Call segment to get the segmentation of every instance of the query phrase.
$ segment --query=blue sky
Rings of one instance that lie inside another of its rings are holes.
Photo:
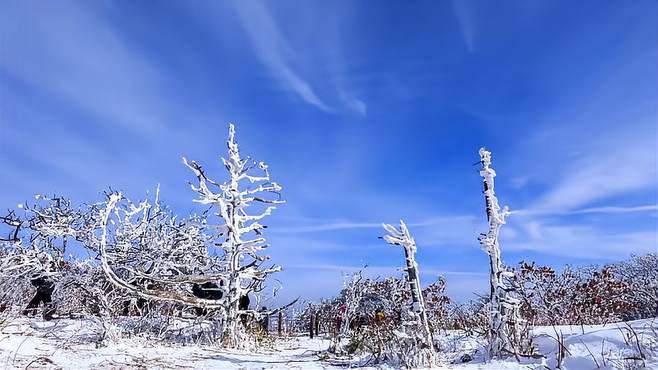
[[[526,258],[550,265],[602,263],[657,249],[657,6],[655,1],[521,1],[513,2],[459,1],[275,1],[159,1],[72,1],[50,2],[1,0],[0,10],[0,203],[11,208],[38,193],[60,193],[82,202],[101,199],[99,192],[110,186],[138,199],[161,183],[161,197],[181,214],[199,210],[186,183],[194,178],[181,162],[182,155],[200,162],[216,180],[226,176],[218,158],[225,153],[226,122],[235,122],[242,151],[269,163],[273,178],[283,185],[286,203],[268,219],[272,260],[283,265],[281,298],[302,295],[313,298],[334,294],[341,285],[341,274],[368,263],[370,275],[390,275],[403,263],[403,253],[376,238],[384,233],[379,224],[405,218],[416,237],[424,283],[444,274],[451,294],[460,301],[486,289],[487,258],[478,246],[477,235],[486,229],[480,178],[477,172],[478,148],[484,145],[492,150],[499,198],[515,212],[501,233],[504,260],[512,264]]]

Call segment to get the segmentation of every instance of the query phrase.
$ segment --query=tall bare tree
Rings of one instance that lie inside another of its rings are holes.
[[[490,323],[488,336],[489,340],[488,352],[490,357],[512,354],[517,356],[524,350],[522,342],[527,337],[527,333],[522,333],[520,323],[520,300],[515,297],[515,290],[509,279],[515,275],[502,264],[501,255],[498,237],[501,226],[505,224],[506,218],[510,213],[507,206],[501,209],[494,190],[494,180],[496,173],[491,166],[491,152],[482,147],[479,151],[481,167],[480,172],[483,181],[486,211],[489,228],[488,232],[480,236],[479,240],[484,250],[489,255],[490,269]]]
[[[226,277],[226,301],[224,305],[226,316],[223,337],[225,344],[231,346],[237,344],[239,331],[238,319],[242,315],[259,315],[257,312],[240,307],[240,301],[253,292],[260,292],[264,287],[264,282],[269,274],[280,271],[280,266],[261,267],[270,258],[260,253],[268,247],[262,234],[266,226],[258,222],[271,214],[278,204],[284,203],[280,195],[281,186],[275,182],[271,181],[268,166],[263,162],[258,162],[248,157],[242,157],[235,139],[235,126],[229,123],[228,158],[221,158],[228,173],[228,180],[221,184],[208,178],[200,165],[193,161],[189,162],[183,157],[184,164],[193,171],[198,181],[198,185],[191,184],[191,188],[200,195],[195,202],[213,207],[216,216],[222,219],[224,224],[216,229],[218,236],[223,239],[219,245],[223,252],[224,266]],[[255,213],[249,214],[247,209],[253,209]]]

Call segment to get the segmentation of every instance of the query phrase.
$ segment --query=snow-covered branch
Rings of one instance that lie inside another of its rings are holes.
[[[201,298],[193,295],[191,284],[212,282],[225,278],[218,268],[219,263],[205,253],[203,237],[195,226],[179,222],[159,207],[158,203],[154,207],[146,200],[136,205],[122,197],[121,193],[111,193],[100,219],[100,253],[101,266],[107,277],[114,285],[140,297],[150,300],[175,302],[189,306],[209,308],[223,308],[221,301]]]

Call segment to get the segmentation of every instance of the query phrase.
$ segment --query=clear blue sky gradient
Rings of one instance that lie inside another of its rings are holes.
[[[199,161],[216,180],[226,179],[219,157],[225,153],[226,122],[235,122],[242,152],[269,163],[273,178],[283,185],[286,203],[267,220],[272,259],[283,266],[281,299],[300,294],[314,299],[335,293],[341,285],[341,274],[368,263],[370,275],[391,275],[403,262],[403,253],[376,238],[384,233],[378,223],[405,219],[416,237],[424,284],[444,274],[451,294],[460,301],[486,289],[487,258],[478,245],[477,234],[486,230],[480,179],[477,172],[479,146],[492,149],[499,199],[516,211],[501,233],[504,260],[512,265],[524,258],[552,265],[602,263],[657,249],[657,6],[655,0],[619,1],[317,1],[0,1],[0,11],[0,205],[11,208],[38,193],[62,193],[79,203],[101,200],[100,192],[110,186],[138,199],[161,183],[161,197],[181,214],[199,210],[188,187],[193,175],[181,163],[182,156]]]

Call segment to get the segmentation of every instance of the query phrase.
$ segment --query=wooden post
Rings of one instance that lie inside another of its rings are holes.
[[[282,334],[283,314],[281,310],[278,314],[277,327],[277,332],[279,337],[283,336],[282,335]]]
[[[311,311],[309,316],[310,318],[309,328],[310,332],[310,337],[311,339],[314,338],[315,319],[315,316],[313,312]]]

